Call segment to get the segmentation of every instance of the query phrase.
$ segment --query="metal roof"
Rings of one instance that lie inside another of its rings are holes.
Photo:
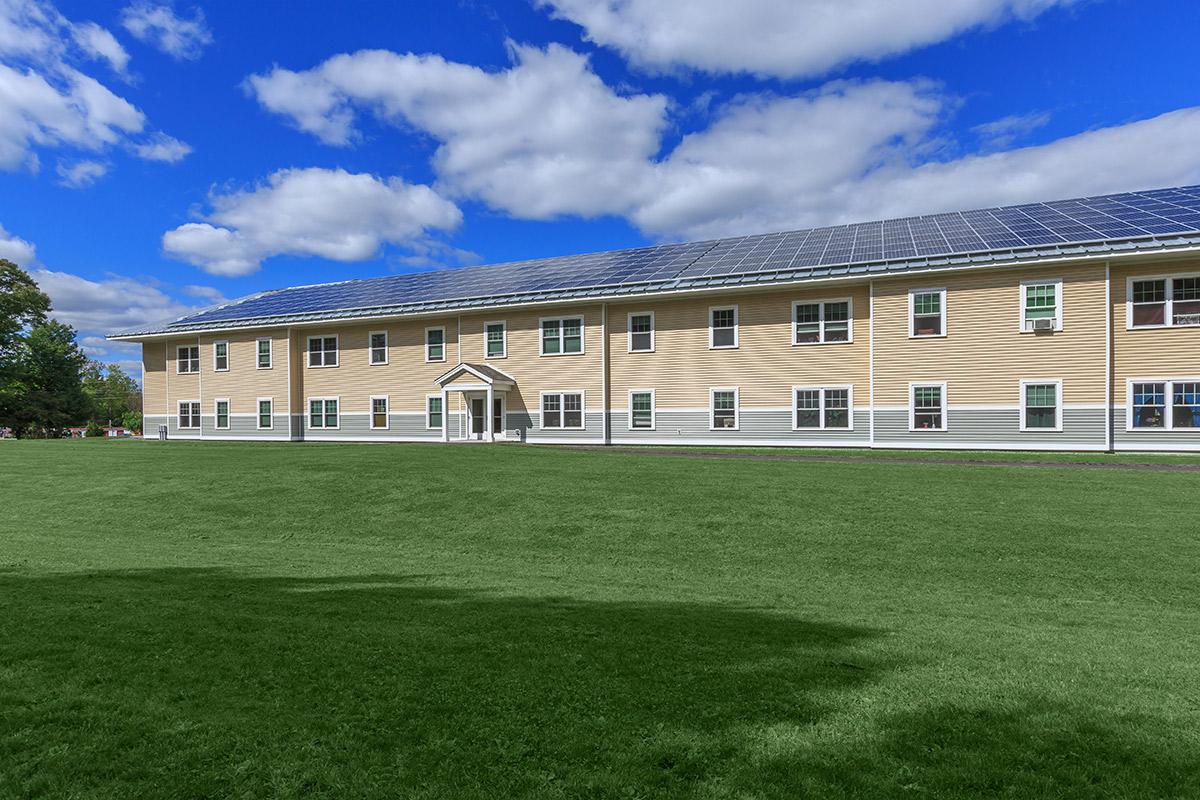
[[[170,321],[112,334],[124,338],[163,334],[435,312],[587,298],[598,299],[723,286],[739,287],[857,275],[869,276],[929,268],[945,268],[1194,246],[1200,245],[1200,186],[1173,188],[896,219],[680,244],[672,244],[298,287],[263,292]]]

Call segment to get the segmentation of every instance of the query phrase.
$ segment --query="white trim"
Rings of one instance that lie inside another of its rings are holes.
[[[586,327],[584,313],[557,316],[539,317],[537,333],[539,356],[551,357],[583,355],[586,351]],[[563,352],[565,345],[565,339],[563,322],[567,320],[575,320],[579,319],[580,337],[580,350],[576,352]],[[559,332],[559,341],[560,353],[545,353],[544,348],[544,334],[543,329],[544,323],[554,321],[558,322]]]
[[[190,344],[176,345],[176,354],[175,361],[177,374],[198,374],[200,371],[200,346],[198,342],[197,344]],[[189,365],[189,369],[185,371],[180,369],[179,351],[185,349],[189,351],[187,359],[185,359]],[[194,348],[196,349],[195,370],[191,369],[192,361],[190,350]]]
[[[506,320],[492,320],[483,322],[483,339],[484,347],[483,356],[485,360],[498,360],[507,358],[507,324]],[[498,355],[490,355],[488,352],[488,327],[500,324],[502,332],[501,340],[502,348],[502,352]]]
[[[609,373],[610,349],[608,321],[608,302],[601,303],[600,331],[601,351],[600,355],[601,399],[601,428],[602,438],[606,445],[611,439],[611,419]]]
[[[710,387],[709,392],[708,425],[710,431],[735,431],[740,430],[740,396],[739,387]],[[715,394],[718,392],[732,392],[734,396],[734,425],[732,428],[726,427],[717,427],[714,425],[715,413]]]
[[[539,397],[537,421],[537,430],[559,431],[580,430],[585,430],[587,422],[586,417],[587,410],[585,393],[584,389],[566,389],[562,390],[547,390],[539,392]],[[560,420],[563,424],[559,426],[550,427],[544,426],[544,398],[548,395],[556,395],[560,397],[560,406],[559,410]],[[581,423],[579,427],[565,425],[565,403],[564,396],[578,394],[580,398],[580,417]]]
[[[340,335],[336,333],[332,334],[311,335],[306,338],[305,356],[305,363],[308,369],[319,368],[337,368],[340,364]],[[322,363],[314,366],[311,362],[312,355],[311,344],[314,340],[323,340],[333,338],[335,342],[334,356],[335,362],[332,364],[326,363],[326,357],[328,353],[322,348]]]
[[[1019,416],[1019,431],[1035,433],[1056,432],[1063,432],[1063,379],[1020,379]],[[1026,423],[1027,401],[1026,387],[1040,385],[1054,385],[1056,394],[1055,419],[1056,425],[1051,428],[1029,428]]]
[[[1196,328],[1196,325],[1177,325],[1173,323],[1173,280],[1178,279],[1187,279],[1200,278],[1200,272],[1183,272],[1147,275],[1131,275],[1126,277],[1126,292],[1125,296],[1126,316],[1126,330],[1150,330],[1170,328]],[[1134,326],[1132,318],[1134,304],[1132,287],[1135,282],[1161,280],[1165,281],[1164,290],[1164,324]],[[1185,302],[1197,302],[1195,301],[1181,301]]]
[[[319,431],[326,430],[340,430],[340,422],[342,414],[340,396],[309,396],[306,401],[303,429],[304,431],[313,430]],[[324,403],[331,400],[337,402],[337,425],[333,426],[326,426],[324,423],[325,414]],[[311,403],[318,400],[322,402],[322,426],[312,426]]]
[[[425,363],[441,363],[446,361],[446,349],[447,343],[446,338],[446,327],[444,325],[425,327],[423,335],[423,355]],[[430,358],[429,354],[430,350],[429,333],[432,331],[441,331],[442,335],[442,358]]]
[[[381,366],[390,364],[390,336],[387,329],[368,331],[367,350],[368,366]],[[372,338],[377,335],[381,335],[384,337],[383,352],[384,357],[382,361],[374,361],[373,358],[375,348],[372,343]]]
[[[256,430],[274,430],[274,406],[273,397],[260,397],[256,399],[255,411]],[[270,403],[270,412],[269,416],[271,421],[271,425],[265,427],[261,425],[262,416],[261,407],[261,402],[266,402]]]
[[[852,384],[823,384],[819,385],[792,385],[791,390],[791,426],[793,431],[800,432],[821,432],[825,431],[844,432],[852,432],[854,428],[854,414],[855,410],[853,396],[854,389]],[[847,390],[847,397],[848,427],[828,427],[825,423],[826,399],[826,390]],[[818,418],[819,425],[815,427],[798,427],[797,422],[798,409],[797,404],[797,395],[798,391],[817,391],[819,395]]]
[[[1113,451],[1115,434],[1114,429],[1115,424],[1113,410],[1113,322],[1111,270],[1110,262],[1106,260],[1104,264],[1105,268],[1104,317],[1105,333],[1105,426],[1106,450]]]
[[[187,400],[176,400],[176,430],[202,431],[202,416],[200,412],[200,405],[201,401],[198,399],[191,399]],[[180,411],[180,407],[185,404],[189,405],[189,412],[188,416],[190,421],[192,406],[197,410],[195,416],[197,424],[185,427],[181,424],[181,418],[183,415]]]
[[[636,311],[627,313],[626,331],[627,333],[627,353],[652,353],[656,351],[656,320],[654,311]],[[650,345],[649,349],[634,349],[632,338],[634,334],[632,330],[632,318],[642,316],[650,316]]]
[[[255,341],[255,349],[254,356],[256,369],[268,370],[273,368],[273,338],[269,336],[264,337],[257,337]],[[259,362],[259,343],[265,340],[268,344],[268,362],[267,366],[261,366]],[[291,340],[290,335],[290,328],[289,331],[289,349]]]
[[[226,338],[222,340],[215,340],[211,343],[213,352],[213,372],[228,372],[230,368],[230,355],[229,342]],[[217,345],[225,344],[225,367],[220,369],[217,365]]]
[[[423,413],[424,421],[424,426],[426,430],[435,430],[440,431],[444,426],[446,416],[445,403],[442,393],[429,393],[425,395],[425,405]],[[436,426],[430,425],[430,412],[429,401],[432,399],[437,399],[442,402],[442,411],[440,412],[443,419],[443,424]]]
[[[1165,433],[1182,431],[1192,433],[1200,433],[1200,428],[1191,427],[1175,428],[1174,423],[1174,410],[1173,397],[1175,384],[1184,383],[1200,383],[1200,377],[1176,377],[1172,378],[1156,377],[1134,377],[1126,379],[1125,414],[1126,419],[1125,432],[1130,433],[1149,433],[1153,435]],[[1164,427],[1134,427],[1133,422],[1133,416],[1135,407],[1132,388],[1133,384],[1143,384],[1146,383],[1164,383],[1164,404],[1163,408],[1164,422]]]
[[[908,412],[909,432],[948,431],[949,405],[948,400],[947,385],[946,381],[922,381],[920,382],[909,382],[908,387]],[[916,388],[928,388],[937,386],[941,391],[941,426],[936,428],[919,428],[915,426],[915,420],[916,410],[914,397]]]
[[[928,288],[914,288],[908,290],[908,332],[909,338],[920,338],[924,339],[939,338],[944,338],[948,335],[947,322],[947,303],[948,293],[945,287],[932,287]],[[915,296],[919,294],[930,294],[933,293],[940,293],[940,334],[916,334],[915,329]]]
[[[214,398],[213,403],[213,410],[214,430],[231,430],[231,422],[233,415],[231,412],[232,407],[230,399],[226,397]],[[222,402],[226,404],[226,424],[223,428],[218,422],[220,415],[217,406]]]
[[[654,389],[630,389],[628,393],[626,413],[627,419],[627,430],[636,431],[656,430],[656,414],[657,410],[656,401],[656,393]],[[649,428],[636,428],[633,424],[633,394],[649,394],[651,402],[651,424]]]
[[[707,328],[709,333],[708,346],[710,350],[723,350],[738,349],[740,342],[740,317],[738,304],[729,304],[725,305],[710,306],[708,310]],[[715,311],[733,310],[733,336],[734,340],[732,345],[714,345],[714,338],[713,315]]]
[[[373,395],[369,397],[369,407],[368,414],[369,428],[372,430],[386,430],[390,429],[390,417],[391,413],[390,400],[388,395]],[[374,421],[375,415],[374,404],[375,400],[383,400],[385,405],[384,416],[384,426],[376,426]],[[339,409],[339,418],[340,416],[340,407]]]
[[[792,301],[791,306],[790,324],[791,330],[791,345],[798,346],[837,345],[853,343],[854,316],[853,297],[840,297],[827,299],[811,300],[801,299]],[[826,304],[847,303],[847,339],[830,341],[826,339],[825,326],[825,316]],[[814,342],[802,342],[798,341],[796,314],[797,307],[803,305],[819,305],[818,326],[818,340]]]
[[[875,440],[875,329],[874,320],[875,316],[874,305],[874,279],[868,282],[869,318],[869,382],[868,439],[873,447]]]
[[[1041,278],[1023,280],[1019,282],[1020,297],[1019,302],[1019,333],[1037,334],[1029,324],[1030,320],[1026,319],[1026,288],[1033,286],[1044,286],[1053,285],[1055,289],[1055,310],[1053,331],[1058,332],[1063,330],[1064,299],[1063,294],[1063,282],[1061,278]]]

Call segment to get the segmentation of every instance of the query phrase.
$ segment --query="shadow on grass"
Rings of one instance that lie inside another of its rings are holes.
[[[1148,745],[1128,743],[1100,720],[1081,729],[1065,714],[1056,737],[1040,738],[1032,759],[1010,761],[1032,734],[1025,709],[998,718],[945,713],[888,718],[880,731],[821,731],[899,663],[880,658],[876,632],[712,605],[623,603],[517,598],[425,587],[414,577],[379,576],[336,579],[257,578],[210,570],[156,570],[45,577],[0,576],[0,795],[135,797],[502,797],[961,796],[953,788],[982,773],[971,791],[998,797],[1015,784],[1047,796],[1072,793],[1116,758],[1178,776],[1185,765],[1149,757]],[[1107,785],[1112,796],[1140,794],[1134,770]],[[1027,773],[1072,763],[1037,782]]]

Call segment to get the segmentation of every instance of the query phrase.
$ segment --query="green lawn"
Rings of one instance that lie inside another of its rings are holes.
[[[1200,796],[1200,473],[896,464],[736,461],[509,446],[373,446],[101,442],[0,442],[0,797],[759,798],[840,797],[1164,798]]]

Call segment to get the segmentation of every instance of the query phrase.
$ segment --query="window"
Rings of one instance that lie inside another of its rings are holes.
[[[485,358],[506,358],[506,322],[500,321],[485,323]]]
[[[229,362],[228,341],[216,341],[213,345],[214,371],[228,371],[229,367]]]
[[[388,406],[389,402],[387,396],[373,396],[370,398],[371,406],[371,429],[387,429],[389,426],[389,411]]]
[[[735,430],[739,428],[738,409],[738,388],[733,388],[710,389],[710,430]]]
[[[259,338],[257,341],[257,360],[256,365],[258,369],[272,369],[272,340],[269,338]]]
[[[200,363],[199,346],[179,346],[177,349],[177,372],[181,374],[188,373],[198,373]]]
[[[441,327],[436,328],[427,328],[425,332],[425,362],[439,362],[445,360],[445,329]]]
[[[851,320],[851,302],[847,299],[812,302],[804,301],[793,302],[793,313],[794,329],[793,344],[810,344],[852,341]]]
[[[542,406],[542,428],[551,429],[583,429],[583,392],[549,392],[541,394]]]
[[[629,398],[629,430],[653,430],[655,426],[655,394],[653,390],[630,391]]]
[[[910,337],[931,337],[944,336],[946,332],[946,292],[943,288],[932,290],[913,290],[909,292],[910,310]]]
[[[1166,428],[1165,403],[1166,383],[1133,383],[1132,388],[1133,403],[1131,428]]]
[[[257,403],[257,427],[261,430],[268,430],[273,428],[273,400],[270,398],[258,398]]]
[[[1200,428],[1200,382],[1177,382],[1172,384],[1172,427],[1176,429],[1185,428]]]
[[[443,400],[442,396],[431,395],[427,397],[427,428],[432,429],[441,429],[443,426],[443,410],[442,406]]]
[[[852,390],[851,386],[819,387],[794,386],[795,411],[794,430],[820,429],[852,430]]]
[[[338,398],[309,398],[309,427],[315,429],[335,429],[339,428]]]
[[[655,348],[654,315],[652,311],[643,313],[632,313],[628,315],[628,352],[653,352]]]
[[[1061,431],[1061,381],[1021,381],[1022,405],[1020,430],[1025,431]]]
[[[1128,306],[1127,327],[1146,327],[1200,326],[1200,275],[1185,275],[1136,279],[1129,279],[1128,288],[1129,302]]]
[[[181,401],[178,405],[178,429],[199,429],[201,424],[200,417],[200,401]]]
[[[308,365],[313,368],[332,367],[338,366],[338,337],[334,336],[308,337]]]
[[[229,408],[230,404],[228,399],[217,399],[214,404],[215,428],[221,430],[226,430],[230,428],[230,413]]]
[[[1043,281],[1021,282],[1021,330],[1025,332],[1047,329],[1038,325],[1037,320],[1050,320],[1050,323],[1041,323],[1053,330],[1061,330],[1062,316],[1061,309],[1062,281]]]
[[[738,309],[736,305],[728,307],[710,308],[710,349],[733,348],[738,347]]]
[[[1182,380],[1157,380],[1131,381],[1128,388],[1131,403],[1127,424],[1128,430],[1188,430],[1200,428],[1200,379],[1191,378]]]
[[[385,365],[389,363],[388,350],[388,335],[386,331],[369,332],[368,351],[369,349],[369,365]]]
[[[553,355],[574,354],[583,353],[583,319],[579,317],[566,318],[541,319],[541,355]]]
[[[910,388],[910,430],[947,430],[945,402],[945,384],[912,384]]]

